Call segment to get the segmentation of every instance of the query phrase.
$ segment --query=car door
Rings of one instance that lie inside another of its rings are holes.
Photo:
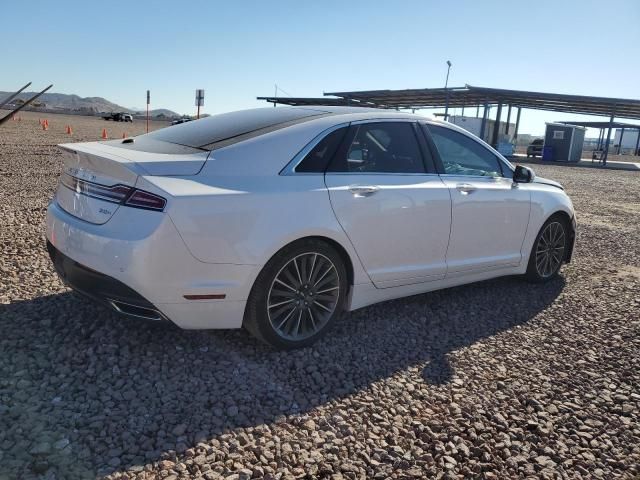
[[[423,137],[419,135],[417,123],[408,121],[358,121],[352,124],[324,176],[335,215],[354,247],[366,271],[376,287],[382,288],[443,279],[446,273],[446,255],[451,219],[451,201],[448,188],[436,173],[431,158],[422,158],[428,150]]]
[[[461,276],[469,273],[519,265],[523,257],[521,252],[530,214],[530,192],[512,181],[512,172],[508,165],[489,148],[469,134],[448,127],[425,123],[426,132],[436,152],[435,159],[442,178],[451,193],[452,203],[452,221],[451,236],[446,258],[448,269],[447,277]]]

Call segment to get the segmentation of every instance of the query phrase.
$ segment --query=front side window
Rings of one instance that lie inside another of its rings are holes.
[[[448,128],[432,125],[427,126],[435,144],[443,164],[444,174],[457,175],[501,177],[502,173],[500,162],[495,154],[477,142],[465,135]]]
[[[347,148],[341,148],[330,168],[334,172],[365,173],[426,173],[421,153],[412,124],[408,122],[380,122],[378,123],[366,123],[352,126],[347,138]]]

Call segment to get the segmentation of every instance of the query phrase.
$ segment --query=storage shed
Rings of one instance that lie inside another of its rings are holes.
[[[567,162],[579,162],[581,158],[583,147],[586,128],[574,125],[570,125],[555,123],[547,123],[544,143],[543,156],[543,160]]]

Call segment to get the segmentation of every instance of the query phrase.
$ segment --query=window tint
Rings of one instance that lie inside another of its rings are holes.
[[[295,169],[296,172],[308,173],[315,172],[323,173],[326,169],[329,162],[335,153],[347,131],[347,127],[343,127],[332,132],[327,135],[312,149],[298,165]]]
[[[432,125],[428,125],[428,129],[433,139],[443,164],[444,169],[444,173],[455,175],[490,176],[502,176],[502,171],[498,158],[489,150],[474,140],[465,135],[448,128]]]
[[[421,154],[413,128],[412,124],[405,122],[381,122],[379,123],[368,123],[352,126],[348,136],[348,147],[340,150],[331,166],[330,171],[362,173],[372,172],[379,173],[424,173],[425,170]]]
[[[279,108],[262,108],[245,110],[220,114],[189,122],[157,130],[144,136],[145,137],[166,142],[179,144],[197,148],[211,148],[217,143],[236,138],[254,132],[270,131],[294,123],[312,119],[322,115],[327,115],[327,112],[319,109],[287,107]]]

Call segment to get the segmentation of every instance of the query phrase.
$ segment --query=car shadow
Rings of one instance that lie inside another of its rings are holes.
[[[343,315],[330,333],[312,347],[288,352],[276,351],[254,340],[244,331],[183,331],[169,324],[153,324],[122,319],[80,297],[68,292],[0,306],[0,379],[0,472],[21,477],[52,470],[58,478],[83,478],[139,467],[149,462],[178,458],[186,450],[232,430],[279,423],[283,415],[309,413],[313,408],[368,388],[371,384],[412,366],[432,388],[446,388],[458,373],[449,360],[453,352],[528,322],[553,302],[565,286],[563,277],[546,284],[532,285],[515,278],[503,278],[382,303]]]

